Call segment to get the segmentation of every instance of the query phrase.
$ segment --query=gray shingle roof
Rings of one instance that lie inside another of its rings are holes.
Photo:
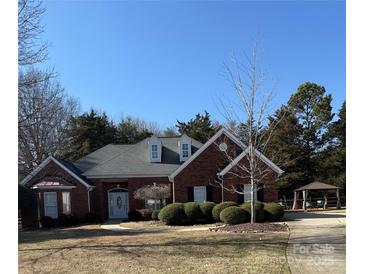
[[[179,149],[178,142],[181,137],[158,137],[162,144],[162,156],[161,163],[152,163],[149,161],[148,146],[148,138],[134,145],[108,145],[76,161],[74,164],[77,168],[83,171],[83,175],[88,177],[111,178],[141,176],[168,176],[182,164],[179,158]],[[196,152],[202,145],[201,143],[193,139],[192,140],[192,154]]]

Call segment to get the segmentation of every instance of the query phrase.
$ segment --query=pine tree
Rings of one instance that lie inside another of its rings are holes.
[[[326,145],[327,137],[326,133],[333,117],[331,103],[332,99],[332,95],[325,95],[326,92],[324,87],[313,83],[307,82],[299,86],[298,90],[289,98],[288,106],[295,115],[301,127],[300,140],[303,145],[302,158],[300,162],[303,167],[304,173],[304,178],[307,184],[318,177],[317,170],[317,164],[316,157],[321,150],[322,152]]]
[[[338,120],[331,123],[327,136],[329,143],[325,150],[319,155],[319,167],[321,178],[325,182],[339,186],[345,189],[346,183],[346,102],[344,102],[338,114]]]
[[[99,114],[92,108],[89,113],[85,113],[82,115],[71,119],[70,127],[67,129],[67,133],[69,141],[69,145],[68,149],[64,154],[64,158],[70,161],[76,160],[108,144],[115,142],[116,129],[112,121],[110,121],[106,113]]]
[[[190,119],[187,123],[178,121],[176,127],[177,127],[180,134],[185,134],[192,138],[196,139],[197,140],[202,143],[204,143],[208,140],[215,134],[218,129],[216,126],[214,126],[209,114],[206,110],[203,116],[201,113],[196,114],[196,115],[194,119]]]
[[[297,118],[291,110],[287,106],[283,106],[275,112],[275,114],[269,117],[269,132],[272,132],[270,141],[264,150],[263,153],[278,165],[281,169],[285,171],[278,179],[278,182],[281,192],[288,193],[292,190],[303,184],[304,171],[301,167],[300,163],[303,146],[300,139],[301,131],[301,127]]]

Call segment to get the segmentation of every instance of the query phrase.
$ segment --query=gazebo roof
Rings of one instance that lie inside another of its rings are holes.
[[[307,190],[334,190],[339,188],[339,187],[332,185],[327,184],[320,182],[313,182],[311,183],[301,187],[294,190],[294,192],[298,191]]]

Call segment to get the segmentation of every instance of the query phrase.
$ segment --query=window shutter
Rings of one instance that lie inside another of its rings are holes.
[[[187,188],[188,200],[189,202],[193,202],[194,200],[194,191],[193,187],[189,187]]]
[[[244,195],[242,194],[237,193],[237,203],[239,204],[244,203]],[[237,186],[237,190],[242,192],[244,190],[244,186],[242,184]]]
[[[213,187],[210,185],[209,184],[206,188],[206,193],[207,191],[206,196],[207,197],[206,200],[209,201],[213,201]]]
[[[264,202],[264,189],[262,188],[263,186],[261,185],[257,187],[259,187],[260,188],[257,193],[257,200],[259,201]]]

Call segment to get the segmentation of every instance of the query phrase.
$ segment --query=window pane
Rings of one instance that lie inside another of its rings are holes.
[[[197,186],[199,187],[194,187],[194,201],[197,202],[202,202],[206,201],[206,187],[204,186]]]
[[[71,205],[70,196],[70,192],[62,192],[62,197],[63,209],[63,213],[66,214],[71,214]]]
[[[244,187],[244,202],[248,202],[251,201],[251,184],[245,184]],[[254,193],[255,200],[257,200],[257,193],[258,192]]]

